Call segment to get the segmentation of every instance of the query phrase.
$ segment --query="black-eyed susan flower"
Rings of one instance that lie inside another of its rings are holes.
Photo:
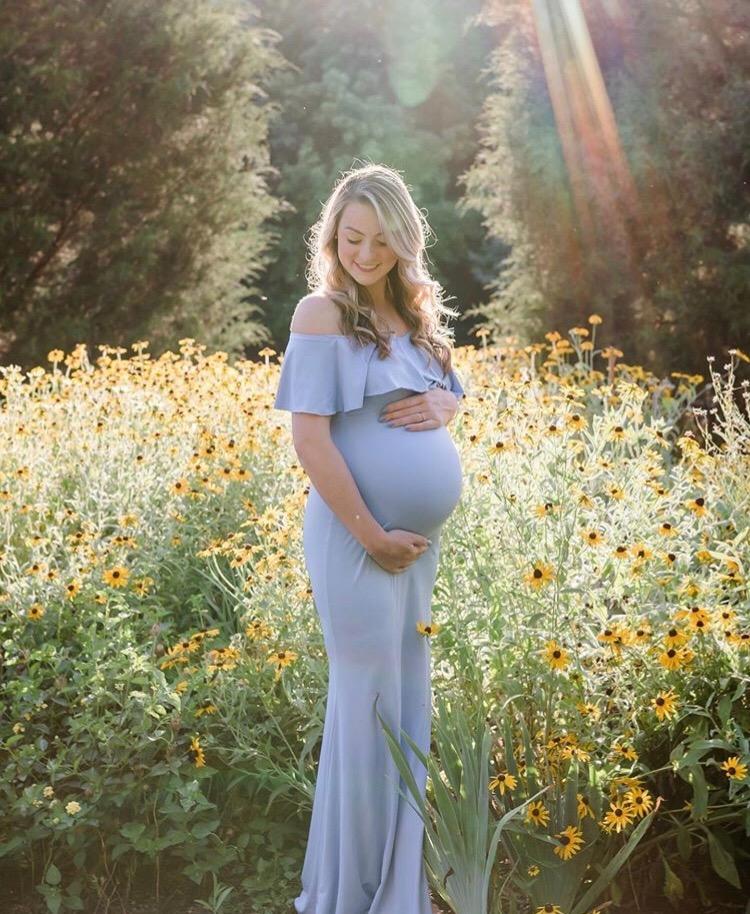
[[[599,720],[601,716],[601,709],[598,704],[590,703],[584,703],[580,702],[576,703],[576,707],[580,714],[595,721]]]
[[[279,673],[282,668],[291,664],[297,659],[297,653],[290,650],[274,651],[267,659],[267,662],[273,664],[276,668]]]
[[[650,811],[653,806],[653,798],[649,791],[640,787],[635,787],[626,793],[623,801],[635,814],[639,818],[644,816]]]
[[[219,635],[219,628],[212,628],[207,630],[200,630],[192,634],[189,639],[192,644],[191,650],[195,650],[195,645],[198,645],[205,640],[214,638]]]
[[[438,633],[442,627],[439,623],[432,622],[428,624],[421,621],[419,621],[416,625],[417,632],[428,637]]]
[[[741,781],[747,777],[748,770],[747,765],[740,761],[739,756],[732,756],[720,765],[720,768],[724,770],[729,779]]]
[[[628,743],[617,739],[612,748],[612,754],[627,761],[635,761],[638,759],[638,755],[635,749]]]
[[[134,581],[132,589],[139,597],[144,597],[148,595],[154,583],[154,579],[148,576],[144,576],[144,577]]]
[[[549,812],[542,801],[533,801],[527,808],[524,820],[528,823],[532,823],[539,827],[545,826],[549,820]]]
[[[619,833],[624,828],[631,824],[634,818],[635,814],[633,810],[622,802],[616,801],[610,803],[610,809],[605,815],[601,823],[602,828],[608,831],[614,830]]]
[[[40,603],[36,602],[31,605],[27,611],[27,617],[33,621],[37,621],[46,613],[45,607]]]
[[[205,700],[195,711],[195,716],[200,717],[208,714],[209,715],[217,713],[217,707],[209,700]]]
[[[253,640],[265,639],[272,636],[272,628],[260,619],[254,619],[246,626],[245,631],[247,637]]]
[[[74,578],[66,584],[65,590],[66,598],[72,601],[77,596],[81,588],[81,579]]]
[[[578,413],[571,413],[566,419],[566,424],[571,430],[578,431],[586,427],[585,419]]]
[[[570,825],[561,832],[555,835],[558,839],[560,843],[554,847],[553,851],[563,860],[568,860],[578,852],[583,844],[583,835],[580,829],[574,825]]]
[[[536,909],[535,914],[565,914],[557,904],[547,903]]]
[[[676,715],[678,706],[677,697],[672,688],[668,690],[659,692],[655,697],[651,699],[651,705],[659,720],[662,721],[666,718],[671,718]]]
[[[668,521],[664,521],[659,525],[658,529],[658,533],[662,536],[669,537],[673,537],[678,534],[678,530],[672,523]]]
[[[665,644],[668,648],[679,648],[688,642],[690,638],[690,634],[685,629],[681,629],[676,626],[671,626],[665,634],[663,639]]]
[[[631,555],[639,562],[644,562],[653,556],[653,551],[644,544],[639,542],[635,544],[631,547]]]
[[[581,536],[585,543],[590,546],[600,546],[604,541],[604,535],[599,531],[595,529],[587,529],[581,532]]]
[[[544,658],[551,668],[558,670],[566,669],[570,662],[568,651],[560,645],[554,639],[547,642],[543,650],[543,654]]]
[[[196,768],[204,767],[206,763],[204,750],[201,746],[199,736],[195,736],[191,738],[190,753],[194,764]]]
[[[561,747],[560,754],[561,758],[566,759],[572,759],[581,762],[588,762],[591,758],[591,754],[585,746],[581,745],[566,745]]]
[[[682,648],[668,648],[659,655],[658,660],[661,665],[670,670],[675,670],[687,665],[694,657],[694,653],[689,649],[684,647]]]
[[[126,587],[130,572],[125,566],[117,565],[104,571],[102,579],[105,583],[117,588]]]
[[[207,666],[207,670],[210,674],[214,674],[220,671],[231,670],[235,668],[240,658],[240,653],[238,649],[233,647],[221,647],[209,650],[206,654]]]
[[[540,869],[538,865],[534,864],[527,867],[527,874],[530,878],[534,878],[539,875]]]
[[[704,516],[707,512],[705,499],[702,495],[693,499],[687,500],[684,504],[691,512],[697,516]]]
[[[498,789],[501,795],[504,795],[506,789],[510,791],[514,789],[517,785],[517,781],[515,777],[506,771],[498,773],[495,777],[491,779],[488,786],[490,790]]]
[[[582,819],[589,815],[593,819],[595,819],[595,814],[588,797],[581,793],[576,793],[577,801],[577,810],[578,818]]]
[[[554,576],[554,570],[552,566],[540,561],[532,563],[532,568],[523,577],[524,582],[536,590],[538,590],[552,581]]]

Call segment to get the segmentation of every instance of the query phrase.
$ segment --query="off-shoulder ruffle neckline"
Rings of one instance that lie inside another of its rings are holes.
[[[339,334],[320,334],[306,333],[294,331],[290,331],[289,335],[310,338],[323,338],[346,339],[350,339],[349,335]],[[409,337],[411,332],[408,331],[402,334],[393,334],[391,338],[394,339],[403,339]]]

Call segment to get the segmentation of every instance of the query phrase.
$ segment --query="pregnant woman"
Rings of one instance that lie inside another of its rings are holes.
[[[431,600],[438,564],[441,528],[460,500],[463,482],[459,456],[447,427],[464,392],[450,361],[452,346],[439,317],[456,313],[441,302],[439,285],[430,279],[423,262],[425,230],[420,213],[399,174],[383,166],[369,165],[345,174],[330,197],[313,232],[310,287],[316,289],[296,306],[274,406],[291,412],[294,448],[311,482],[303,526],[304,554],[330,665],[327,704],[309,835],[295,911],[299,914],[432,914],[423,860],[424,823],[399,791],[407,792],[391,756],[376,710],[398,736],[403,728],[425,754],[429,753],[431,729],[430,641],[419,628],[431,623]],[[427,773],[402,736],[400,741],[423,796]]]

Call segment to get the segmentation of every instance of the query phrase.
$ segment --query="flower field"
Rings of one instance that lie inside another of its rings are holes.
[[[736,348],[720,374],[707,359],[709,379],[678,373],[662,380],[623,362],[621,351],[596,348],[597,319],[528,347],[479,343],[454,352],[467,395],[450,427],[463,461],[463,499],[444,529],[431,625],[419,624],[431,644],[435,709],[425,819],[425,852],[432,893],[445,912],[578,914],[634,908],[646,897],[705,912],[719,895],[738,912],[750,893],[750,687],[750,484],[750,384],[740,380],[750,359]],[[302,555],[301,524],[308,482],[292,448],[288,417],[272,409],[279,369],[277,353],[265,348],[259,361],[235,361],[186,338],[178,350],[152,359],[146,341],[124,349],[51,351],[47,368],[0,368],[0,813],[0,878],[50,911],[104,911],[144,890],[158,900],[180,886],[210,910],[287,914],[297,888],[324,717],[327,680],[325,651]],[[401,753],[408,737],[384,730],[410,789]]]

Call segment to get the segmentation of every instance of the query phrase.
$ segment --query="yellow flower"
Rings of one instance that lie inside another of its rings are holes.
[[[180,478],[173,483],[171,489],[172,493],[176,495],[182,495],[186,493],[189,489],[189,484],[188,480],[184,478]]]
[[[659,663],[667,669],[674,670],[686,665],[693,659],[694,653],[687,648],[670,648],[663,652],[659,656]]]
[[[240,653],[237,648],[229,647],[221,647],[210,650],[205,654],[208,662],[207,669],[209,673],[214,673],[221,670],[230,670],[236,667],[240,657]]]
[[[561,910],[557,904],[548,903],[541,906],[536,909],[535,914],[563,914],[562,910]]]
[[[537,865],[533,864],[527,868],[527,872],[528,876],[532,878],[538,875],[540,871],[540,869]]]
[[[67,803],[65,807],[66,812],[70,815],[74,815],[82,809],[80,805],[77,801],[73,800]]]
[[[129,575],[129,570],[123,566],[114,566],[114,567],[105,571],[102,578],[105,583],[117,588],[124,587],[127,583]]]
[[[74,599],[80,591],[81,587],[81,583],[80,579],[74,578],[67,584],[65,589],[66,597],[70,600]]]
[[[545,661],[554,669],[563,669],[568,666],[570,661],[568,652],[555,640],[550,640],[545,646],[543,653]]]
[[[591,819],[595,819],[595,815],[589,799],[583,794],[577,792],[577,812],[579,820],[591,815]]]
[[[54,797],[54,788],[50,785],[46,785],[43,790],[43,795],[48,799]]]
[[[527,808],[525,817],[525,821],[531,823],[531,822],[540,827],[547,824],[549,817],[549,813],[546,807],[542,801],[533,801]]]
[[[538,590],[553,580],[554,574],[554,570],[552,566],[543,562],[539,561],[533,563],[531,571],[527,572],[523,577],[524,582],[536,590]]]
[[[648,790],[636,786],[625,794],[624,803],[635,813],[640,817],[645,816],[651,809],[653,805],[653,798]]]
[[[246,626],[245,633],[248,638],[256,640],[263,638],[269,638],[272,634],[272,629],[264,622],[258,619],[254,619]]]
[[[27,614],[29,618],[35,621],[39,619],[44,615],[46,610],[42,604],[38,603],[33,603],[29,608]]]
[[[428,637],[438,633],[441,629],[443,627],[438,623],[433,622],[429,624],[426,624],[420,621],[416,626],[416,630],[421,634],[428,636]]]
[[[205,701],[201,707],[197,708],[195,712],[195,716],[198,717],[202,716],[206,714],[212,714],[217,713],[217,708],[209,701]]]
[[[742,763],[737,755],[729,758],[719,766],[726,772],[729,779],[741,781],[747,777],[748,770],[746,764]]]
[[[676,715],[677,709],[677,704],[676,695],[672,689],[660,692],[655,698],[651,699],[651,703],[659,720],[663,721],[665,717],[670,718]]]
[[[195,766],[199,768],[205,766],[205,757],[204,752],[200,744],[200,740],[198,736],[196,736],[191,739],[191,745],[190,750],[192,753]]]
[[[583,836],[581,831],[577,826],[571,825],[555,836],[559,839],[560,844],[555,846],[553,850],[561,859],[566,860],[575,855],[583,844]]]
[[[604,540],[603,535],[599,531],[592,529],[581,531],[581,535],[587,545],[595,546],[600,545]]]
[[[619,802],[610,802],[610,810],[606,814],[602,822],[602,826],[607,830],[615,829],[619,833],[623,828],[632,823],[634,816],[634,811],[628,806]]]
[[[634,761],[638,759],[638,755],[634,748],[628,744],[617,740],[613,746],[612,751],[615,755],[619,755],[627,760]]]
[[[516,778],[511,774],[507,772],[500,773],[490,781],[488,786],[490,790],[497,789],[500,791],[501,795],[504,795],[506,789],[513,790],[517,785]]]
[[[697,498],[685,502],[686,507],[697,516],[702,516],[706,514],[705,497],[695,497]]]

